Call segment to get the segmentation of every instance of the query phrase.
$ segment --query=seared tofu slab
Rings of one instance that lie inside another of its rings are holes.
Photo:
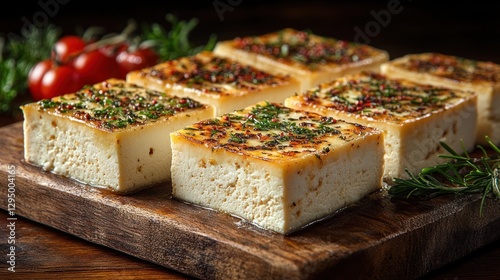
[[[173,156],[172,171],[172,196],[176,199],[237,216],[259,227],[282,234],[288,234],[333,214],[340,209],[359,200],[370,193],[381,189],[383,172],[384,140],[382,131],[309,112],[291,109],[280,104],[264,101],[240,110],[190,125],[171,134]]]
[[[191,99],[175,97],[127,83],[122,80],[111,79],[100,83],[85,87],[75,93],[24,105],[22,109],[24,116],[24,155],[26,162],[39,166],[45,170],[68,177],[93,186],[108,189],[117,193],[130,193],[170,180],[171,149],[169,133],[197,121],[214,117],[214,108]]]
[[[386,63],[381,66],[381,72],[390,77],[407,79],[416,82],[442,87],[447,87],[456,90],[471,91],[478,94],[478,126],[476,142],[479,144],[488,146],[484,136],[488,136],[496,145],[500,144],[500,65],[492,62],[480,61],[437,53],[420,53],[418,54],[409,54]]]
[[[282,30],[258,36],[247,36],[217,43],[214,50],[215,54],[233,58],[254,66],[265,71],[288,74],[301,81],[301,92],[309,89],[320,83],[329,81],[335,78],[351,73],[359,72],[363,70],[379,71],[380,65],[388,60],[389,56],[387,52],[370,46],[317,35],[308,32],[287,28]]]
[[[161,91],[165,91],[177,96],[192,98],[200,102],[214,106],[216,110],[216,116],[236,110],[241,109],[258,102],[266,100],[274,102],[282,102],[289,96],[300,91],[300,82],[288,75],[271,74],[235,60],[215,55],[211,52],[202,52],[193,56],[180,58],[162,63],[153,67],[132,72],[127,75],[127,81],[149,88]]]
[[[384,179],[391,181],[394,177],[404,178],[408,177],[406,171],[418,172],[423,168],[445,161],[437,155],[446,152],[440,144],[442,140],[456,150],[462,150],[462,140],[464,147],[471,152],[475,147],[475,138],[477,127],[477,95],[472,92],[466,92],[427,85],[422,85],[406,80],[388,78],[378,73],[363,72],[336,79],[329,83],[324,83],[311,90],[299,95],[292,96],[285,101],[285,105],[291,108],[305,110],[379,129],[385,132],[385,164]]]

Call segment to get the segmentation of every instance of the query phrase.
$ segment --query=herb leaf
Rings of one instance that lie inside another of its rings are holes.
[[[213,50],[217,41],[216,35],[211,34],[206,45],[193,46],[189,38],[190,33],[198,24],[198,18],[193,18],[187,21],[183,20],[178,20],[173,14],[166,14],[166,20],[172,25],[170,30],[165,29],[161,24],[156,23],[144,25],[142,32],[145,40],[150,40],[155,43],[154,47],[163,61],[170,60],[180,57],[192,55],[205,50]]]
[[[61,34],[61,30],[53,25],[41,27],[33,26],[27,29],[20,35],[11,33],[4,37],[0,37],[0,74],[0,109],[0,113],[12,113],[13,108],[12,103],[15,98],[27,92],[28,85],[27,80],[28,74],[32,66],[44,59],[50,56],[50,52],[52,47]]]
[[[483,206],[486,198],[500,199],[500,150],[487,135],[485,138],[489,146],[495,153],[489,157],[485,148],[479,145],[478,148],[482,150],[484,155],[479,158],[470,157],[464,148],[462,155],[455,151],[444,142],[439,143],[449,152],[449,155],[440,155],[440,157],[449,159],[448,162],[430,167],[424,168],[417,174],[413,174],[407,171],[408,179],[395,178],[393,183],[388,189],[388,194],[395,198],[407,198],[414,197],[426,199],[440,195],[452,194],[481,193],[482,197],[480,208],[480,215],[482,215]]]

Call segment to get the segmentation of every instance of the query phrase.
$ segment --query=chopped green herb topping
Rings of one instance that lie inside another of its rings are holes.
[[[104,82],[93,86],[86,86],[74,94],[52,99],[46,99],[38,102],[40,109],[47,110],[53,110],[59,114],[67,115],[73,118],[93,123],[96,126],[108,130],[126,127],[130,125],[139,125],[149,121],[171,116],[189,109],[200,108],[204,106],[200,103],[188,98],[171,97],[161,92],[149,90],[123,82],[112,83],[108,82]]]

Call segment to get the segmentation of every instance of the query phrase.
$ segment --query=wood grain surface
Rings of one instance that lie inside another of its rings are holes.
[[[0,140],[8,149],[3,151],[0,157],[0,176],[5,179],[8,165],[16,165],[16,214],[75,236],[87,241],[107,247],[134,257],[196,278],[211,279],[243,278],[248,279],[310,279],[333,275],[351,279],[364,279],[368,275],[373,279],[410,279],[418,277],[458,259],[498,239],[500,235],[500,205],[492,201],[486,201],[484,216],[479,216],[480,196],[442,197],[426,201],[402,201],[392,200],[383,192],[374,193],[359,203],[347,208],[328,219],[288,236],[283,236],[259,229],[227,215],[175,201],[170,198],[168,184],[160,185],[133,195],[121,196],[83,185],[63,177],[42,171],[37,167],[24,163],[22,155],[23,151],[22,124],[18,122],[0,129]],[[0,197],[7,197],[7,186],[3,183],[0,190]],[[0,208],[7,209],[7,200],[1,199]],[[93,264],[81,263],[86,266]]]

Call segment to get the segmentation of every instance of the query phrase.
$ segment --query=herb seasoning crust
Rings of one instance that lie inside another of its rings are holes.
[[[411,55],[406,56],[407,60],[393,62],[396,66],[413,72],[426,73],[439,77],[459,82],[476,83],[491,83],[496,84],[500,83],[500,65],[492,62],[480,61],[454,56],[437,53],[423,53],[425,54]]]
[[[274,74],[256,68],[233,59],[216,55],[211,52],[205,51],[194,55],[164,62],[152,67],[132,72],[127,75],[127,81],[149,88],[168,92],[178,96],[190,97],[200,102],[213,105],[216,109],[216,114],[220,115],[249,106],[263,100],[269,100],[275,102],[283,102],[286,97],[300,90],[300,83],[289,75]]]
[[[385,170],[384,177],[388,181],[398,177],[404,178],[408,176],[406,169],[412,172],[418,172],[421,168],[442,162],[438,154],[444,152],[439,141],[447,140],[453,148],[457,149],[463,146],[469,151],[473,150],[475,143],[475,136],[477,129],[477,93],[455,90],[448,88],[421,84],[403,79],[394,79],[378,73],[370,72],[362,72],[357,74],[348,75],[320,85],[304,93],[292,96],[286,99],[284,104],[289,107],[313,112],[376,128],[384,131],[386,142]]]
[[[455,56],[438,53],[424,53],[408,54],[388,62],[381,65],[381,72],[389,77],[405,79],[421,84],[427,84],[439,87],[445,87],[454,90],[474,92],[478,95],[478,126],[476,138],[477,143],[481,145],[490,145],[485,139],[487,135],[493,143],[500,144],[500,65],[496,63],[487,61],[481,61]]]
[[[264,101],[250,107],[225,114],[219,117],[205,120],[191,125],[176,133],[189,140],[216,149],[223,149],[228,151],[261,159],[266,161],[287,160],[314,154],[318,158],[334,150],[336,145],[341,145],[367,135],[381,133],[377,130],[355,123],[351,123],[305,111],[299,111],[286,107],[281,104]]]
[[[123,129],[132,126],[142,125],[164,119],[189,110],[206,108],[208,106],[189,98],[181,98],[170,96],[162,92],[147,89],[133,84],[127,83],[122,80],[110,79],[97,84],[86,86],[74,93],[65,95],[51,99],[40,100],[37,104],[39,109],[44,110],[50,113],[68,117],[72,119],[84,122],[94,127],[111,132],[118,129]]]
[[[302,82],[302,91],[308,90],[316,85],[347,74],[359,72],[365,70],[378,71],[381,64],[389,59],[389,55],[386,51],[367,45],[317,35],[309,32],[288,28],[278,31],[257,36],[238,37],[232,40],[219,42],[214,49],[214,53],[233,58],[270,72],[288,74]]]
[[[384,142],[382,131],[372,128],[309,112],[289,108],[280,103],[262,101],[246,108],[195,123],[170,134],[172,145],[172,196],[176,199],[239,217],[259,227],[283,234],[288,234],[334,214],[338,210],[359,200],[368,194],[381,189],[382,185]]]
[[[340,111],[354,116],[372,121],[399,124],[417,121],[439,111],[443,111],[469,98],[474,97],[473,93],[464,92],[452,90],[448,88],[417,84],[410,81],[399,79],[390,79],[381,74],[372,72],[363,72],[358,74],[346,76],[335,80],[330,83],[324,83],[304,93],[288,98],[289,102],[320,108],[324,110]]]
[[[191,99],[171,96],[161,92],[150,90],[116,79],[110,79],[100,83],[83,87],[79,91],[54,98],[26,104],[21,107],[23,112],[24,156],[26,162],[40,167],[45,170],[70,178],[94,187],[108,189],[119,194],[126,194],[167,182],[170,178],[171,152],[169,133],[194,122],[213,117],[215,112],[212,106],[202,104]]]

